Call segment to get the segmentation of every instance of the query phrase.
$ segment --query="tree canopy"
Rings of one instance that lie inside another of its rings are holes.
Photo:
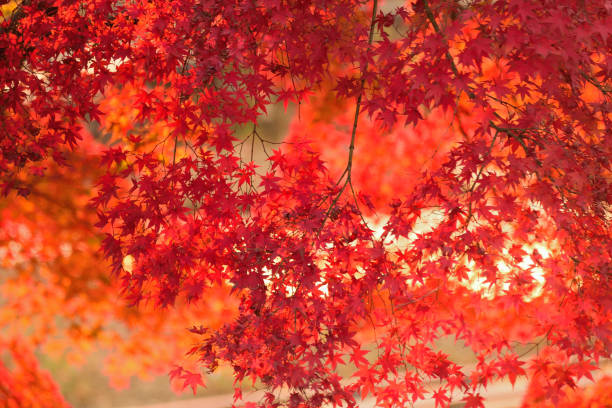
[[[164,370],[173,363],[170,379],[194,390],[204,382],[201,373],[231,366],[237,385],[247,378],[267,389],[261,407],[353,406],[370,394],[381,407],[407,406],[429,396],[441,407],[462,399],[468,407],[483,407],[482,391],[493,381],[528,375],[540,379],[541,398],[554,403],[610,356],[612,343],[611,139],[612,7],[606,0],[423,0],[399,2],[352,0],[15,0],[3,3],[0,30],[0,236],[1,344],[13,353],[13,364],[0,365],[0,394],[13,406],[58,406],[61,399],[50,378],[32,364],[30,347],[74,348],[76,356],[95,343],[113,349],[107,369],[116,382],[140,371]],[[267,138],[261,124],[272,104],[282,104],[296,111],[284,142]],[[440,339],[457,339],[475,354],[475,365],[455,361],[439,347]],[[43,401],[27,391],[37,387],[51,395]]]

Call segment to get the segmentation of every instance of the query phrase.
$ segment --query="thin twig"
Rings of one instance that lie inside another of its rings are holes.
[[[427,0],[424,0],[423,2],[425,13],[432,26],[437,34],[444,38],[446,38],[439,26],[431,9]],[[445,54],[447,59],[450,63],[451,69],[456,78],[459,79],[459,71],[449,50],[447,49]],[[475,94],[467,87],[466,92],[471,100],[475,99]]]
[[[349,147],[349,155],[346,167],[336,185],[340,183],[345,175],[344,183],[340,190],[336,195],[325,214],[321,224],[321,230],[335,205],[346,188],[350,184],[352,190],[352,175],[351,173],[353,162],[356,134],[362,98],[365,85],[367,69],[368,69],[368,54],[373,41],[376,16],[378,9],[378,0],[374,0],[368,38],[368,45],[366,51],[366,60],[361,73],[360,88],[356,103],[354,118],[351,134],[351,139]],[[357,200],[356,205],[358,206]]]

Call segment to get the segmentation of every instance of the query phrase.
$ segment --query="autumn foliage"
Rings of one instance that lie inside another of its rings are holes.
[[[537,401],[555,404],[610,356],[612,343],[612,188],[612,8],[608,1],[549,0],[419,0],[402,3],[354,0],[149,0],[121,1],[23,0],[4,4],[0,35],[0,200],[1,341],[18,359],[12,370],[0,365],[0,396],[23,406],[58,406],[60,399],[46,375],[20,360],[31,347],[72,351],[75,358],[93,347],[109,348],[108,373],[119,383],[136,374],[169,370],[172,381],[194,389],[204,384],[201,374],[225,365],[233,370],[237,389],[243,380],[256,382],[267,391],[260,407],[356,406],[360,399],[373,398],[380,407],[406,406],[429,397],[440,407],[461,399],[469,407],[483,407],[483,392],[491,382],[527,376],[538,380]],[[296,108],[289,134],[282,144],[267,138],[260,125],[272,103]],[[457,362],[438,345],[451,337],[475,354],[475,364]],[[29,400],[29,386],[48,390],[50,402]]]

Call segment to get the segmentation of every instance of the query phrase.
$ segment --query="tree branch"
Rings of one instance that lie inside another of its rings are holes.
[[[445,35],[441,30],[429,5],[428,1],[424,0],[423,3],[425,13],[436,33],[446,39]],[[446,57],[450,64],[453,73],[455,77],[459,78],[459,71],[449,50],[447,49],[445,53]],[[466,91],[470,99],[475,99],[475,94],[468,88]]]
[[[366,51],[366,60],[361,72],[361,76],[359,93],[357,98],[349,148],[349,155],[346,167],[336,184],[338,185],[346,175],[346,178],[340,190],[333,199],[331,204],[324,216],[321,226],[322,229],[331,212],[342,194],[348,185],[350,185],[352,191],[354,192],[352,184],[352,175],[351,173],[353,162],[356,134],[361,103],[366,79],[366,75],[368,67],[368,62],[367,55],[372,45],[374,34],[374,29],[378,7],[378,0],[374,0],[373,3],[371,20],[369,29],[368,44]],[[355,201],[358,206],[358,204],[355,196]],[[365,221],[362,215],[362,220]]]

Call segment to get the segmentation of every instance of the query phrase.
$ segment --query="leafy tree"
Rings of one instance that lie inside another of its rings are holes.
[[[612,313],[610,220],[612,139],[610,134],[612,11],[608,1],[548,0],[449,1],[420,0],[390,5],[353,0],[222,0],[118,1],[24,0],[3,5],[0,44],[0,185],[5,197],[2,204],[3,291],[7,297],[1,317],[7,344],[25,328],[33,345],[51,344],[57,333],[68,333],[75,348],[94,340],[119,347],[118,355],[139,358],[143,369],[160,369],[176,361],[170,376],[187,387],[202,385],[200,371],[230,365],[237,381],[256,379],[268,390],[261,406],[355,405],[357,398],[375,397],[379,406],[404,406],[430,396],[442,407],[459,398],[469,407],[483,406],[482,392],[491,381],[529,375],[543,379],[538,399],[554,402],[611,355]],[[261,119],[272,102],[298,105],[287,141],[280,148],[262,136]],[[451,336],[461,341],[477,355],[474,367],[463,366],[439,349],[438,340]],[[0,390],[26,407],[30,402],[10,385],[9,370],[1,369]],[[181,362],[191,340],[193,361]],[[108,319],[132,329],[125,332],[105,323]],[[341,378],[343,365],[351,371],[350,379]],[[256,147],[268,158],[257,162]],[[193,325],[190,336],[180,328]]]

